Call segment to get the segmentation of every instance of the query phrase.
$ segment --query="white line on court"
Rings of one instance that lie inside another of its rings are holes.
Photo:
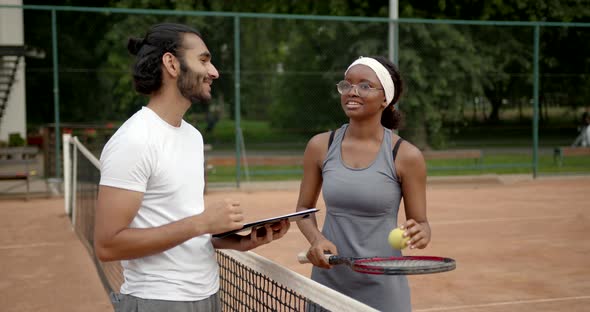
[[[64,245],[64,243],[62,242],[42,242],[40,243],[22,244],[14,245],[10,245],[0,246],[0,250],[19,249],[29,248],[42,247],[55,246]]]
[[[447,311],[467,309],[480,308],[511,305],[525,304],[538,303],[555,302],[562,301],[581,300],[585,300],[590,299],[590,296],[577,296],[575,297],[569,297],[553,298],[530,300],[521,300],[502,302],[490,303],[486,304],[466,305],[446,307],[440,307],[421,309],[417,309],[413,311],[417,312],[438,311]]]

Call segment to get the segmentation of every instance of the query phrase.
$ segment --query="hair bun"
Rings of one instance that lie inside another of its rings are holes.
[[[128,41],[127,47],[129,52],[133,55],[137,55],[139,51],[143,45],[144,44],[144,40],[143,39],[135,38],[129,38]]]

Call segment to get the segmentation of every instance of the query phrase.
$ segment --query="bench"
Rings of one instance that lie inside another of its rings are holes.
[[[422,151],[423,155],[426,160],[437,159],[475,159],[476,163],[481,163],[482,157],[483,159],[483,154],[482,150],[474,149],[459,149],[455,150],[434,150]]]
[[[29,197],[30,187],[30,178],[37,173],[28,166],[38,163],[37,162],[38,147],[28,146],[23,147],[10,147],[0,148],[0,164],[3,168],[0,172],[0,180],[11,181],[25,181],[26,185],[26,201]]]
[[[563,165],[563,158],[566,156],[590,156],[590,147],[577,147],[564,146],[560,147],[556,147],[554,150],[554,161],[557,166],[560,167]]]

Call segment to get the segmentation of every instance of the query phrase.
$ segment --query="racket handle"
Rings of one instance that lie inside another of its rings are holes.
[[[297,256],[297,258],[300,264],[303,264],[310,263],[309,259],[307,257],[307,252],[300,252]]]
[[[297,256],[297,258],[300,264],[302,264],[311,263],[309,259],[307,257],[307,252],[300,252]],[[326,260],[326,261],[330,262],[330,257],[334,256],[331,254],[325,254],[324,256]]]

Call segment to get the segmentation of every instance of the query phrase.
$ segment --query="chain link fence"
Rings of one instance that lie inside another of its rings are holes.
[[[213,148],[207,156],[211,166],[208,179],[219,182],[233,182],[245,179],[298,179],[301,173],[301,159],[306,143],[314,134],[336,128],[347,122],[335,86],[350,63],[359,56],[388,55],[389,19],[373,18],[119,9],[109,8],[68,8],[41,6],[24,6],[26,38],[47,51],[57,48],[57,63],[48,59],[27,61],[27,102],[30,119],[42,127],[64,130],[58,122],[48,126],[38,114],[50,116],[59,108],[61,122],[85,124],[83,128],[114,129],[148,101],[133,91],[130,69],[133,60],[126,50],[126,38],[143,36],[151,24],[162,22],[177,22],[193,26],[201,32],[221,76],[213,85],[213,98],[209,105],[194,104],[185,119],[198,128]],[[524,173],[528,175],[590,173],[590,155],[571,155],[557,151],[572,145],[580,130],[582,112],[590,110],[590,65],[585,54],[572,52],[587,46],[590,38],[590,24],[526,22],[499,22],[400,19],[396,21],[398,64],[405,83],[405,90],[398,107],[405,119],[399,134],[422,149],[427,160],[429,175]],[[51,161],[50,174],[59,174],[59,161]],[[97,154],[104,143],[94,137]],[[30,28],[29,20],[44,27]],[[53,92],[53,85],[59,89],[58,97]],[[56,69],[58,81],[51,79]],[[52,26],[56,34],[52,41]]]

